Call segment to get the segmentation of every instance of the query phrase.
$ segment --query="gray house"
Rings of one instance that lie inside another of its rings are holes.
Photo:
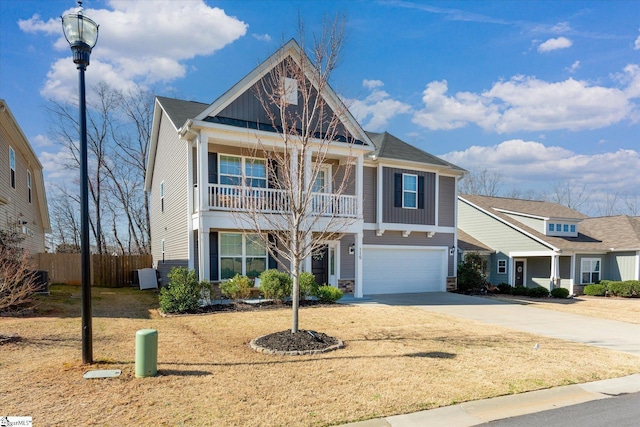
[[[591,218],[574,210],[555,203],[473,195],[459,195],[458,224],[460,230],[482,244],[481,249],[490,248],[489,255],[489,281],[495,284],[508,283],[514,286],[542,286],[548,288],[565,287],[573,294],[580,294],[584,285],[605,279],[612,280],[640,280],[640,217],[616,216]]]
[[[303,61],[307,58],[293,39],[285,45],[214,102],[209,104],[160,97],[156,98],[147,175],[145,185],[151,199],[151,234],[154,263],[164,278],[173,266],[183,266],[197,270],[200,278],[216,283],[239,273],[255,277],[264,269],[277,267],[280,260],[274,260],[249,232],[240,230],[233,211],[238,208],[228,196],[236,194],[238,182],[250,182],[259,187],[264,200],[277,200],[277,189],[270,184],[279,177],[272,176],[260,144],[280,144],[274,129],[263,124],[269,123],[265,109],[253,90],[270,71],[284,61]],[[437,291],[445,291],[448,278],[455,278],[457,260],[456,181],[464,174],[464,170],[416,148],[387,133],[368,133],[347,111],[340,126],[354,143],[346,143],[347,138],[332,141],[320,174],[323,184],[318,187],[318,196],[340,207],[340,215],[349,219],[339,238],[327,241],[321,251],[304,261],[304,269],[313,272],[319,280],[360,297],[366,294]],[[333,111],[344,108],[339,98],[329,86],[319,93]],[[333,195],[348,161],[352,165],[351,180],[344,191]],[[283,205],[268,204],[260,207],[276,214]]]

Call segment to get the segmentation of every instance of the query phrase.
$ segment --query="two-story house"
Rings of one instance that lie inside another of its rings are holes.
[[[462,234],[480,243],[474,249],[488,257],[489,281],[495,284],[502,283],[525,287],[542,286],[547,288],[564,287],[572,294],[581,294],[584,285],[604,280],[640,280],[640,218],[623,215],[592,218],[560,204],[549,202],[474,195],[459,195],[458,224]]]
[[[0,229],[16,229],[24,236],[23,247],[32,254],[45,252],[45,233],[50,232],[50,224],[41,164],[23,132],[14,117],[5,101],[0,99]]]
[[[242,208],[236,187],[249,181],[263,202],[260,207],[273,215],[286,208],[278,188],[272,188],[271,182],[278,179],[257,147],[282,144],[265,111],[266,106],[257,99],[255,89],[271,70],[283,61],[304,61],[306,57],[297,43],[291,40],[214,102],[209,104],[160,97],[156,98],[145,188],[151,198],[151,235],[154,264],[163,278],[173,266],[183,266],[197,270],[200,278],[214,282],[227,279],[238,273],[254,277],[267,268],[276,268],[282,260],[271,259],[266,249],[255,236],[238,226],[237,210]],[[349,112],[344,111],[339,128],[345,133],[332,140],[317,180],[323,181],[317,187],[318,207],[330,205],[340,209],[339,216],[348,218],[338,237],[327,241],[322,250],[304,261],[304,269],[315,274],[318,282],[338,287],[358,297],[368,294],[411,292],[445,291],[448,277],[456,276],[456,182],[466,171],[401,141],[389,133],[366,133]],[[342,101],[327,85],[319,93],[332,111],[345,110]],[[339,186],[339,182],[348,166],[352,169],[346,186]],[[333,194],[332,189],[338,187],[343,191]],[[317,215],[327,213],[318,208]]]

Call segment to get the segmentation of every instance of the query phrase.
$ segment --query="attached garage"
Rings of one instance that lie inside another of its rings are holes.
[[[364,245],[362,258],[363,264],[363,294],[415,293],[420,292],[442,292],[446,291],[447,255],[446,248],[429,248],[418,246],[370,246]]]

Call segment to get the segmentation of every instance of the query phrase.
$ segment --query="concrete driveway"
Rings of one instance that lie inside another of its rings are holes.
[[[549,337],[562,339],[629,353],[640,356],[640,325],[542,309],[520,304],[501,301],[495,299],[469,296],[452,293],[414,293],[410,294],[370,295],[361,300],[355,299],[349,302],[392,305],[411,306],[430,311],[495,325]]]

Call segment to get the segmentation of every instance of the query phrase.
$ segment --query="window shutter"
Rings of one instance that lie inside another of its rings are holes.
[[[417,188],[418,194],[418,209],[423,209],[425,208],[424,204],[425,184],[424,182],[425,180],[424,176],[418,176],[418,184]]]
[[[209,242],[210,280],[215,281],[219,280],[218,271],[218,262],[219,258],[218,253],[218,232],[209,232]]]
[[[268,251],[268,269],[277,269],[277,260]],[[269,244],[275,246],[276,244],[276,240],[274,235],[273,234],[269,234],[268,236]]]
[[[213,153],[209,152],[208,155],[208,183],[213,184],[218,184],[218,174],[217,165],[218,167],[217,158],[217,153]]]
[[[402,207],[402,174],[398,173],[394,173],[394,207]]]

